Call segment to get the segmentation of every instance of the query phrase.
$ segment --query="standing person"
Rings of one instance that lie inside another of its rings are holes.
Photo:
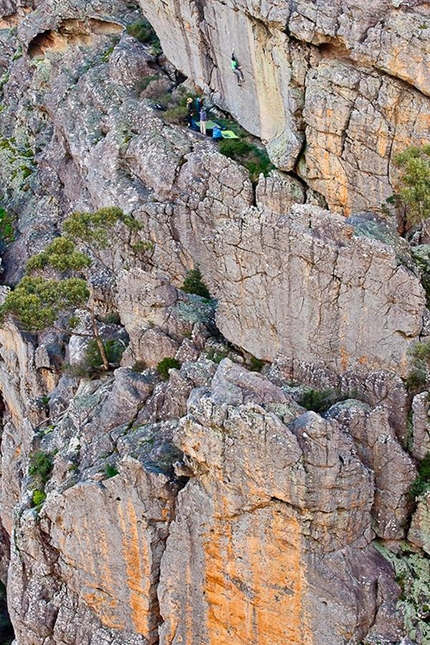
[[[193,117],[193,100],[191,97],[187,97],[187,115],[186,120],[189,128],[190,126],[191,128]]]
[[[202,103],[202,106],[200,112],[200,132],[204,135],[206,135],[207,120],[207,112],[205,107]]]
[[[202,107],[203,106],[202,101],[200,97],[196,97],[195,100],[195,110],[197,115],[199,114]]]
[[[245,80],[243,75],[242,68],[236,58],[233,50],[231,57],[231,67],[237,78],[238,85],[242,85],[240,84]]]

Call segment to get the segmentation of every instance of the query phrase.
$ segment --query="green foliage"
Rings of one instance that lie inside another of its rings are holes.
[[[119,313],[117,311],[113,311],[106,314],[106,315],[103,320],[107,324],[111,324],[120,325],[121,322]]]
[[[83,306],[89,297],[89,291],[85,280],[77,278],[70,278],[63,280],[36,278],[25,276],[13,291],[9,292],[0,310],[0,314],[10,313],[19,321],[23,328],[29,331],[39,331],[54,324],[60,313],[68,309]]]
[[[141,19],[128,26],[126,30],[128,34],[145,44],[151,45],[151,52],[154,56],[158,56],[162,54],[162,50],[159,38],[152,26],[146,19]]]
[[[184,292],[197,295],[210,300],[210,293],[207,287],[203,281],[201,272],[198,266],[187,271],[184,281],[181,288]]]
[[[180,105],[176,105],[171,107],[170,107],[164,112],[163,116],[166,121],[172,124],[183,125],[186,119],[187,115],[187,107]]]
[[[225,350],[218,349],[213,347],[209,347],[205,352],[205,355],[207,359],[212,361],[218,364],[225,358],[228,356],[229,352],[227,349]]]
[[[116,207],[106,207],[100,209],[94,213],[88,212],[74,212],[63,222],[63,232],[66,237],[70,238],[75,242],[80,242],[90,249],[94,251],[104,250],[110,248],[115,242],[115,238],[112,234],[112,230],[117,223],[121,222],[131,231],[136,231],[140,229],[141,225],[131,217],[124,214],[120,208]]]
[[[53,467],[53,459],[52,455],[41,450],[38,450],[30,456],[28,472],[30,476],[35,479],[40,487],[44,486],[48,479]]]
[[[180,369],[181,365],[179,361],[175,358],[166,357],[160,361],[157,365],[157,370],[159,374],[163,380],[169,380],[169,369],[173,368]]]
[[[397,199],[406,206],[408,221],[412,224],[418,223],[426,219],[430,216],[430,143],[420,148],[413,146],[407,148],[401,153],[396,155],[394,159],[394,163],[401,171],[398,191],[394,199]]]
[[[145,19],[141,19],[129,25],[128,25],[126,30],[128,34],[143,43],[150,42],[156,35],[156,34],[150,23]]]
[[[24,276],[15,289],[8,293],[4,303],[0,308],[0,316],[4,319],[5,315],[9,313],[18,321],[25,330],[34,332],[42,330],[53,325],[57,319],[60,313],[69,309],[83,306],[89,298],[89,291],[85,280],[77,278],[70,278],[62,280]]]
[[[357,394],[350,392],[352,393],[341,394],[339,391],[327,389],[322,391],[313,389],[306,389],[301,395],[298,401],[299,405],[308,410],[323,414],[332,406],[336,403],[343,401],[349,398],[355,398]]]
[[[106,478],[111,478],[118,474],[118,471],[116,467],[109,463],[107,463],[105,467],[105,472]]]
[[[32,505],[38,509],[40,509],[42,505],[46,498],[46,493],[42,490],[38,489],[34,489],[32,495]]]
[[[250,143],[243,139],[223,139],[219,141],[219,151],[224,155],[233,159],[248,169],[251,182],[257,182],[261,173],[266,177],[275,166],[271,162],[265,149],[257,145]]]
[[[140,373],[147,369],[147,365],[145,361],[143,360],[138,360],[133,364],[132,368],[131,368],[133,372]]]
[[[91,339],[88,343],[83,360],[77,363],[64,365],[64,373],[75,378],[98,378],[101,374],[106,372],[102,355],[98,344],[95,339]],[[116,339],[109,339],[103,343],[109,367],[114,367],[118,366],[126,347],[125,343]]]
[[[250,361],[250,370],[256,372],[261,372],[265,364],[264,360],[259,359],[254,356],[251,356]]]
[[[410,494],[413,499],[415,499],[422,494],[430,489],[430,452],[421,461],[418,466],[418,474],[416,478],[412,484],[410,490]]]
[[[57,271],[62,272],[70,270],[79,271],[91,265],[91,260],[87,255],[80,252],[76,249],[76,244],[70,239],[63,237],[56,237],[48,246],[45,250],[32,257],[27,263],[26,268],[26,273],[31,274],[37,271],[50,267]]]
[[[113,365],[118,365],[126,348],[126,344],[118,339],[110,339],[103,342],[109,363]],[[88,344],[86,351],[86,361],[90,370],[98,371],[102,369],[103,365],[103,361],[98,344],[94,339],[91,339]]]
[[[329,398],[332,393],[331,390],[327,390],[321,391],[312,389],[308,389],[303,393],[298,401],[299,405],[303,407],[308,410],[311,410],[320,413],[326,411],[331,404],[329,404]]]
[[[430,341],[425,342],[419,342],[414,344],[408,353],[409,359],[409,371],[406,379],[406,383],[409,391],[414,393],[426,387],[429,375],[430,361]]]
[[[151,241],[145,240],[138,240],[138,241],[130,245],[133,252],[137,256],[143,256],[147,254],[154,249],[154,245]]]
[[[0,207],[0,238],[4,243],[8,244],[14,241],[15,237],[14,222],[14,218],[8,214],[6,210]]]
[[[108,62],[111,55],[115,47],[115,45],[111,45],[101,56],[101,61],[104,62]]]
[[[159,80],[160,76],[158,75],[149,75],[145,77],[139,82],[139,90],[142,91],[146,90],[149,85],[154,81],[155,81]]]

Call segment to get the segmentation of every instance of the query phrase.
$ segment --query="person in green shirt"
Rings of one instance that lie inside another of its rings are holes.
[[[231,68],[232,70],[235,74],[237,78],[238,85],[241,85],[244,80],[244,74],[243,76],[242,68],[239,64],[235,56],[235,54],[233,50],[231,57]]]

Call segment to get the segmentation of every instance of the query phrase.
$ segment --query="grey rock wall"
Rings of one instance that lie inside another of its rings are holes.
[[[425,8],[419,4],[388,3],[380,0],[369,3],[345,2],[332,3],[284,2],[271,1],[260,3],[230,1],[207,3],[195,0],[178,3],[171,0],[161,5],[152,1],[143,2],[141,7],[156,29],[166,53],[176,66],[212,95],[216,103],[227,108],[248,130],[268,142],[268,150],[274,163],[284,170],[296,169],[310,186],[324,196],[330,209],[347,214],[369,209],[379,209],[386,198],[392,194],[396,179],[393,156],[408,145],[422,143],[427,139],[429,87],[426,69],[429,55],[428,34],[429,26]],[[239,88],[230,69],[230,56],[233,48],[243,69],[245,81]]]
[[[181,643],[252,643],[333,645],[358,642],[404,645],[428,643],[423,599],[408,591],[413,609],[397,604],[401,593],[391,564],[377,551],[375,538],[400,555],[406,537],[423,571],[428,567],[428,495],[421,495],[414,509],[408,492],[428,443],[428,394],[418,393],[409,419],[410,397],[401,378],[407,374],[408,348],[426,336],[426,300],[419,273],[396,235],[379,234],[380,221],[370,215],[349,220],[311,204],[325,202],[341,214],[379,207],[396,180],[390,161],[397,150],[428,135],[426,16],[422,5],[285,2],[146,2],[143,8],[156,28],[167,56],[253,133],[268,141],[268,150],[280,169],[252,186],[247,170],[218,152],[212,142],[166,122],[140,94],[139,83],[146,74],[166,74],[146,47],[121,31],[141,15],[131,3],[62,2],[2,3],[1,65],[7,72],[2,89],[0,164],[4,206],[17,215],[17,240],[4,252],[5,282],[19,280],[26,259],[48,243],[70,211],[116,205],[143,223],[142,237],[154,243],[150,257],[136,263],[120,238],[114,259],[118,290],[93,275],[93,299],[101,314],[116,308],[131,341],[119,369],[101,379],[79,381],[58,371],[66,355],[75,363],[83,347],[48,334],[31,337],[8,325],[0,332],[1,448],[1,577],[6,580],[17,645],[174,645]],[[215,335],[214,307],[178,291],[187,269],[198,263],[217,303],[216,322],[225,339]],[[34,508],[29,460],[40,448],[54,459],[43,506]],[[310,388],[351,396],[322,416],[301,407],[301,395]],[[163,382],[154,368],[167,355],[183,363]],[[243,67],[246,83],[238,89],[228,61],[233,46]],[[268,362],[260,375],[249,371],[251,354]],[[363,221],[374,227],[375,234],[363,233]]]

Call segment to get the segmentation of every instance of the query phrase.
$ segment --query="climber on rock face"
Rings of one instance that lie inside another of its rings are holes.
[[[236,58],[233,50],[231,57],[231,67],[237,78],[238,85],[241,85],[244,80],[244,74],[243,76],[242,68]]]

